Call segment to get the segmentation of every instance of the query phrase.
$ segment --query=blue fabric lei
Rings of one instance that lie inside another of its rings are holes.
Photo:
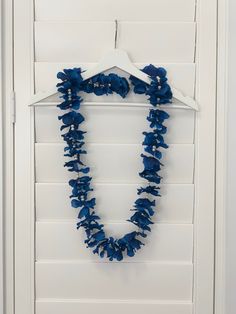
[[[65,156],[72,158],[64,165],[71,172],[77,173],[76,179],[72,179],[68,182],[72,189],[71,200],[72,207],[80,209],[78,216],[79,220],[77,224],[77,228],[84,228],[86,235],[86,240],[84,241],[88,247],[93,249],[93,253],[97,254],[101,257],[107,257],[110,261],[114,260],[121,261],[126,253],[131,258],[144,244],[142,238],[146,237],[148,232],[151,232],[152,218],[155,212],[154,209],[156,205],[155,200],[149,200],[150,196],[160,196],[160,189],[159,185],[162,179],[159,173],[162,167],[161,160],[162,156],[161,149],[165,149],[169,147],[164,140],[164,135],[167,131],[164,121],[169,118],[169,115],[157,106],[170,103],[172,98],[172,94],[171,89],[167,82],[167,74],[165,68],[158,68],[152,65],[148,65],[141,70],[151,77],[151,85],[147,84],[130,75],[131,87],[126,79],[113,73],[107,75],[103,74],[99,74],[88,80],[83,81],[81,68],[65,69],[56,76],[62,81],[57,84],[58,90],[62,95],[62,102],[58,106],[61,110],[66,110],[66,113],[58,117],[62,122],[61,130],[66,130],[62,136],[66,144],[65,150]],[[84,118],[79,111],[82,101],[79,92],[93,93],[98,96],[116,93],[125,98],[131,88],[138,94],[145,94],[153,108],[150,109],[147,119],[150,125],[150,131],[143,132],[144,138],[143,142],[144,150],[148,155],[141,154],[144,170],[138,175],[147,181],[148,185],[142,186],[136,191],[139,196],[134,203],[131,217],[127,220],[136,226],[135,230],[118,239],[106,236],[103,227],[105,226],[100,223],[100,218],[95,211],[96,199],[89,196],[93,190],[91,186],[92,178],[89,176],[90,168],[83,163],[82,156],[87,153],[83,147],[85,143],[85,132],[80,127],[84,120]]]

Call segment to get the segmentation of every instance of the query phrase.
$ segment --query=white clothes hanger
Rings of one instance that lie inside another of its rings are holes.
[[[116,67],[122,70],[144,82],[150,85],[151,81],[150,77],[143,72],[141,71],[135,66],[133,64],[130,60],[126,51],[119,49],[116,48],[112,50],[101,59],[97,65],[90,69],[82,73],[83,80],[87,80],[91,78],[96,75]]]
[[[116,67],[141,80],[148,84],[152,83],[151,82],[151,79],[145,73],[141,71],[136,67],[134,65],[131,61],[126,51],[117,48],[118,27],[118,23],[116,19],[115,22],[115,32],[114,49],[112,50],[102,58],[96,66],[88,70],[82,74],[84,80],[90,79],[94,76],[111,69],[115,67]]]
[[[84,72],[83,72],[82,76],[84,80],[88,80],[94,76],[111,69],[116,67],[148,84],[152,83],[151,82],[151,78],[146,74],[137,68],[131,61],[126,51],[117,48],[118,23],[115,19],[115,42],[114,49],[104,56],[96,66]],[[171,88],[173,95],[173,97],[186,105],[191,108],[197,111],[198,110],[198,106],[195,100],[192,98],[183,94],[182,92],[172,87]],[[56,88],[52,90],[45,92],[40,92],[32,96],[31,100],[29,105],[33,105],[57,93],[57,89]]]

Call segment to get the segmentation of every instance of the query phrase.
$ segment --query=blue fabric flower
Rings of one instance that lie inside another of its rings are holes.
[[[118,94],[122,97],[124,98],[130,90],[129,85],[125,77],[120,77],[114,73],[110,73],[108,76],[102,73],[95,76],[90,79],[83,82],[81,87],[83,91],[89,93],[93,93],[98,96],[106,95],[111,94],[114,92]]]
[[[82,73],[81,68],[74,68],[72,69],[64,69],[63,72],[59,72],[57,75],[57,78],[61,80],[62,82],[57,84],[57,87],[62,88],[60,87],[64,87],[66,90],[73,87],[78,89],[78,91],[80,90],[80,86],[83,80],[81,73]]]
[[[155,172],[151,170],[143,170],[140,174],[139,172],[140,177],[141,177],[152,183],[160,184],[162,177]]]
[[[133,84],[134,88],[134,92],[140,94],[145,94],[150,96],[149,99],[150,103],[154,106],[162,104],[166,104],[170,103],[173,95],[172,94],[171,89],[167,82],[167,76],[166,78],[167,73],[165,69],[160,67],[158,68],[151,64],[147,66],[145,66],[142,70],[142,71],[150,76],[151,80],[152,80],[150,85],[144,82],[133,76],[130,77],[131,83]]]
[[[72,125],[76,128],[84,121],[84,117],[79,113],[75,111],[71,111],[63,115],[58,117],[59,120],[62,120],[63,124],[61,127],[61,130],[64,130],[62,129],[67,128]]]
[[[134,92],[137,94],[146,94],[146,93],[148,86],[149,85],[144,82],[133,76],[130,76],[130,80],[134,87],[133,88]]]
[[[151,194],[152,195],[156,196],[160,196],[160,187],[152,186],[148,186],[144,188],[142,187],[138,189],[138,193],[137,194],[139,195],[143,193]]]

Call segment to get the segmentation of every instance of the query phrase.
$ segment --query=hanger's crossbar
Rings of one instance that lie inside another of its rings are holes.
[[[123,109],[128,107],[131,108],[153,108],[153,106],[147,103],[135,103],[115,102],[88,102],[84,101],[82,104],[82,106],[89,106],[100,107],[98,106],[105,107],[116,107],[120,109]],[[182,109],[191,110],[191,108],[184,105],[178,104],[167,104],[165,105],[161,105],[160,107],[164,109]],[[61,103],[59,102],[39,102],[41,103],[36,103],[30,106],[35,107],[55,107]]]
[[[173,89],[172,87],[173,97],[181,103],[183,103],[183,105],[178,105],[180,104],[174,105],[168,105],[169,107],[194,109],[194,110],[198,111],[198,106],[195,100],[190,97],[183,95],[181,92],[174,88]],[[40,92],[32,96],[30,102],[29,101],[29,106],[40,106],[44,104],[50,105],[49,104],[51,103],[55,103],[55,102],[46,101],[42,101],[58,93],[56,88],[52,90],[47,92]],[[139,105],[142,106],[151,106],[148,104],[142,104],[144,105]],[[97,104],[101,104],[100,102],[96,102]],[[109,106],[111,106],[111,104],[109,101]],[[134,106],[133,102],[132,104],[131,102],[132,106]],[[59,104],[59,102],[58,102],[55,104]],[[126,105],[127,107],[127,103],[124,103]],[[119,105],[122,104],[122,103],[119,103]],[[89,103],[88,101],[87,104]]]

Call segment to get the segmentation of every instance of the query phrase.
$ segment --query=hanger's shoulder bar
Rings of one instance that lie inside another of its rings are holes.
[[[43,92],[39,92],[33,95],[30,100],[29,102],[29,106],[31,106],[47,98],[56,94],[57,93],[57,89],[56,88],[54,89],[49,91]]]
[[[171,87],[173,94],[173,98],[177,99],[177,100],[191,108],[197,111],[199,110],[199,108],[197,102],[192,98],[183,94],[183,93],[175,88]]]

